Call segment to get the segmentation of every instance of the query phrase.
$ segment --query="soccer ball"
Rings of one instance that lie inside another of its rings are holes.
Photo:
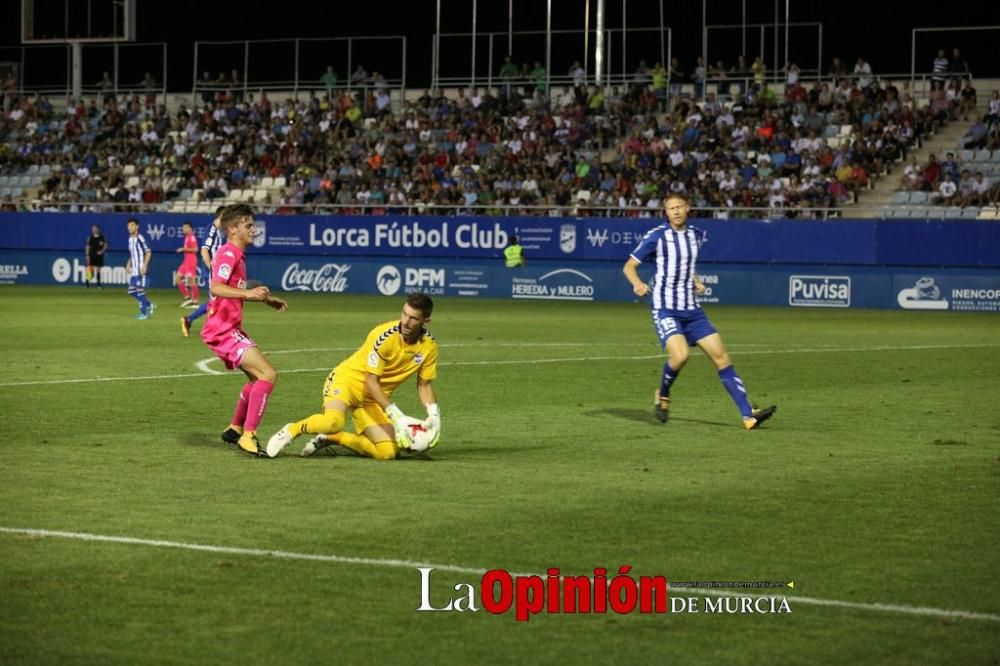
[[[426,427],[423,423],[418,422],[407,425],[405,429],[406,437],[409,443],[409,450],[415,452],[422,452],[427,450],[437,435],[434,429]]]

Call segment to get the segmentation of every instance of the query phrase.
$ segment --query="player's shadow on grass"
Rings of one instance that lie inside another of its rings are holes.
[[[187,446],[216,449],[224,451],[229,450],[235,450],[235,446],[222,441],[218,433],[210,434],[202,432],[190,432],[177,436],[179,443]]]
[[[585,416],[591,416],[603,418],[609,417],[634,421],[636,422],[660,425],[654,416],[652,408],[645,410],[630,408],[605,408],[582,413]],[[732,423],[727,423],[682,417],[671,416],[669,421],[691,423],[723,427],[731,427]]]

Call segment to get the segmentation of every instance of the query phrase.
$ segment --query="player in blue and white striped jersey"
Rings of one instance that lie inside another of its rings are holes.
[[[207,269],[208,280],[210,280],[212,261],[219,247],[227,241],[225,235],[220,228],[221,215],[226,206],[218,206],[215,216],[200,250],[200,256]],[[184,337],[189,337],[192,323],[207,313],[210,297],[189,314],[181,318],[182,333]]]
[[[128,242],[129,254],[126,266],[126,270],[129,276],[128,294],[139,302],[139,312],[135,319],[146,320],[155,312],[155,305],[148,300],[145,294],[147,283],[147,273],[152,254],[148,244],[145,239],[139,232],[139,221],[133,218],[127,221],[129,236]]]
[[[686,199],[678,193],[671,193],[664,202],[668,222],[648,231],[624,265],[623,272],[631,284],[636,295],[642,297],[649,295],[653,324],[661,345],[669,355],[664,367],[660,387],[656,390],[654,410],[659,421],[666,422],[669,415],[671,386],[688,360],[691,346],[698,345],[715,364],[721,381],[740,411],[745,429],[754,429],[773,415],[776,406],[753,410],[748,400],[742,380],[735,370],[721,337],[697,302],[696,296],[704,293],[705,288],[696,273],[696,261],[700,247],[708,235],[702,230],[687,225],[687,217],[690,207]],[[655,272],[650,284],[644,283],[637,274],[637,267],[649,258],[655,262]]]

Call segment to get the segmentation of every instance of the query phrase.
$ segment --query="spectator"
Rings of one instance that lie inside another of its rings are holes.
[[[925,191],[932,192],[937,190],[941,180],[941,166],[934,154],[929,154],[928,163],[924,166],[921,189]]]
[[[957,197],[958,187],[954,180],[949,178],[941,181],[939,186],[937,195],[932,195],[931,202],[934,205],[954,205],[957,201]]]
[[[498,75],[502,83],[505,97],[510,97],[512,84],[518,75],[518,71],[517,67],[512,61],[512,55],[507,55]]]
[[[864,91],[870,87],[874,80],[872,76],[872,71],[871,66],[867,63],[863,57],[859,57],[854,68],[854,75],[856,78],[858,87]]]
[[[754,88],[758,92],[764,88],[767,73],[766,66],[761,56],[756,56],[751,68],[753,74]]]
[[[961,140],[964,149],[981,149],[986,147],[987,143],[987,137],[989,129],[986,123],[986,116],[981,120],[977,121],[966,133]]]
[[[960,109],[963,121],[967,121],[970,113],[976,114],[977,104],[977,90],[973,87],[971,79],[966,78],[963,82],[960,94]]]
[[[951,58],[948,63],[948,69],[951,76],[952,80],[956,80],[971,79],[971,73],[967,62],[961,56],[959,48],[954,48]]]
[[[839,86],[841,79],[847,76],[847,71],[839,57],[834,57],[831,62],[829,73],[834,86]]]
[[[993,132],[1000,123],[1000,91],[994,90],[991,98],[988,103],[988,109],[984,120]]]
[[[945,83],[949,69],[949,61],[945,54],[945,49],[939,49],[937,55],[932,64],[932,82],[936,83],[942,86]]]
[[[672,57],[668,73],[670,93],[670,97],[675,100],[681,93],[684,74],[679,58]]]
[[[738,92],[738,96],[744,96],[747,91],[746,80],[750,73],[750,68],[743,53],[736,58],[738,59],[730,71],[731,77],[737,80]]]
[[[140,84],[145,92],[145,105],[147,109],[151,109],[155,107],[156,103],[156,96],[157,88],[155,79],[150,71],[146,71],[143,79]]]
[[[707,71],[702,57],[697,57],[693,74],[694,92],[694,96],[696,100],[700,100],[704,99],[705,84],[707,76]]]
[[[547,74],[545,69],[539,61],[535,61],[534,66],[530,73],[530,77],[534,85],[535,89],[545,95],[547,88]]]
[[[328,99],[332,101],[334,98],[334,94],[337,84],[337,74],[332,65],[327,65],[326,70],[320,79],[320,81],[324,86],[326,93]]]
[[[109,72],[105,71],[102,74],[102,79],[97,84],[101,96],[105,105],[115,102],[115,83],[111,80]]]
[[[350,77],[350,84],[355,87],[360,87],[365,95],[367,92],[367,87],[370,79],[367,71],[360,63]]]

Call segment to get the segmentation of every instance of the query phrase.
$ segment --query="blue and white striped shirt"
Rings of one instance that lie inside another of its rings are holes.
[[[202,247],[208,250],[211,259],[213,259],[218,249],[223,243],[222,235],[220,229],[216,228],[214,224],[210,224],[209,230],[203,243]]]
[[[145,255],[149,248],[144,236],[138,234],[134,236],[130,235],[128,240],[128,244],[130,260],[130,276],[137,276],[141,275],[141,269],[144,263]]]
[[[700,307],[694,296],[694,288],[695,266],[699,249],[708,234],[703,230],[688,226],[684,231],[676,231],[668,223],[664,223],[647,232],[630,256],[641,263],[652,258],[655,262],[655,272],[650,286],[651,308],[684,311],[694,310]]]

